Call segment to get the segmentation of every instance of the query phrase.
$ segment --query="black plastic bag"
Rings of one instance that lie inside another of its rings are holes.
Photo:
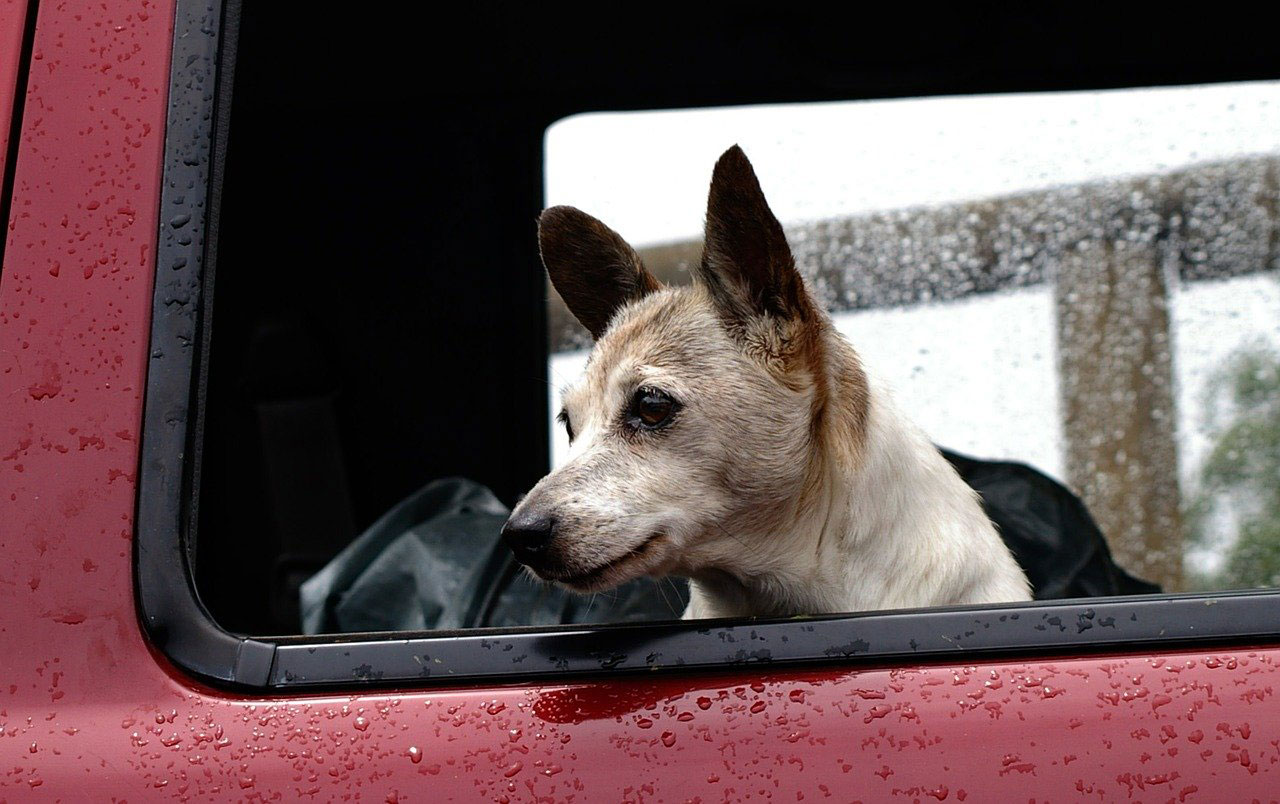
[[[1035,599],[1056,599],[1158,593],[1161,589],[1156,585],[1133,577],[1115,563],[1103,535],[1081,500],[1056,481],[1026,465],[1012,462],[983,461],[943,449],[942,453],[967,483],[979,492],[986,512],[1030,579]]]
[[[499,536],[509,512],[486,487],[460,477],[434,481],[395,506],[301,586],[300,597],[304,634],[380,631],[412,631],[573,623],[645,621],[678,618],[688,600],[684,582],[638,579],[609,592],[583,597],[529,578]]]

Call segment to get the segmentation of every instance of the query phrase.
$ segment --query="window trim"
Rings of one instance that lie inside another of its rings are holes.
[[[198,487],[200,416],[198,402],[204,394],[204,375],[196,358],[208,348],[207,312],[211,298],[220,180],[210,172],[222,167],[240,0],[178,0],[175,13],[153,294],[151,332],[138,472],[138,504],[135,520],[135,578],[140,619],[151,642],[181,668],[202,679],[252,687],[267,686],[276,648],[270,642],[233,635],[217,625],[201,602],[195,586],[187,535],[197,516],[193,489]]]
[[[1280,591],[1259,591],[1143,596],[863,613],[792,619],[727,620],[434,632],[247,638],[219,628],[200,601],[187,548],[196,519],[209,311],[215,265],[221,164],[225,145],[240,0],[177,0],[157,250],[150,353],[138,480],[135,559],[139,614],[152,643],[184,671],[204,681],[241,688],[282,689],[474,682],[524,682],[542,679],[607,678],[621,673],[741,669],[747,665],[792,666],[886,664],[932,660],[973,661],[980,658],[1134,651],[1280,642]]]

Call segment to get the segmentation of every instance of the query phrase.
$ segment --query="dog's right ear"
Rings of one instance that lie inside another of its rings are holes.
[[[622,237],[598,220],[573,207],[557,206],[543,210],[539,220],[539,241],[542,260],[554,286],[572,313],[597,340],[604,333],[615,312],[624,305],[660,288],[661,284],[647,271],[637,253]]]

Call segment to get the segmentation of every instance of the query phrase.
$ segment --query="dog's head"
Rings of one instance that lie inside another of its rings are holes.
[[[830,376],[826,354],[830,321],[806,290],[780,225],[770,210],[746,155],[736,145],[717,160],[709,193],[704,252],[691,287],[665,288],[647,271],[636,251],[602,222],[570,207],[554,207],[541,214],[539,233],[542,259],[553,283],[572,312],[597,340],[582,381],[566,391],[559,417],[570,438],[569,461],[540,481],[516,508],[502,532],[518,559],[541,577],[583,592],[604,589],[641,575],[695,575],[705,570],[749,568],[750,556],[767,554],[769,532],[815,496],[815,473],[823,459],[824,414],[833,384],[847,382]]]

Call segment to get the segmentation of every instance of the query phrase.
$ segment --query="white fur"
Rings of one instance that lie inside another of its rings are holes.
[[[692,579],[685,619],[740,616],[763,612],[841,612],[1028,600],[1030,596],[1026,578],[978,504],[976,493],[962,480],[922,432],[897,411],[886,386],[871,379],[865,463],[856,468],[831,466],[826,505],[805,520],[793,522],[791,530],[776,533],[777,549],[750,558],[723,556],[724,571]]]

